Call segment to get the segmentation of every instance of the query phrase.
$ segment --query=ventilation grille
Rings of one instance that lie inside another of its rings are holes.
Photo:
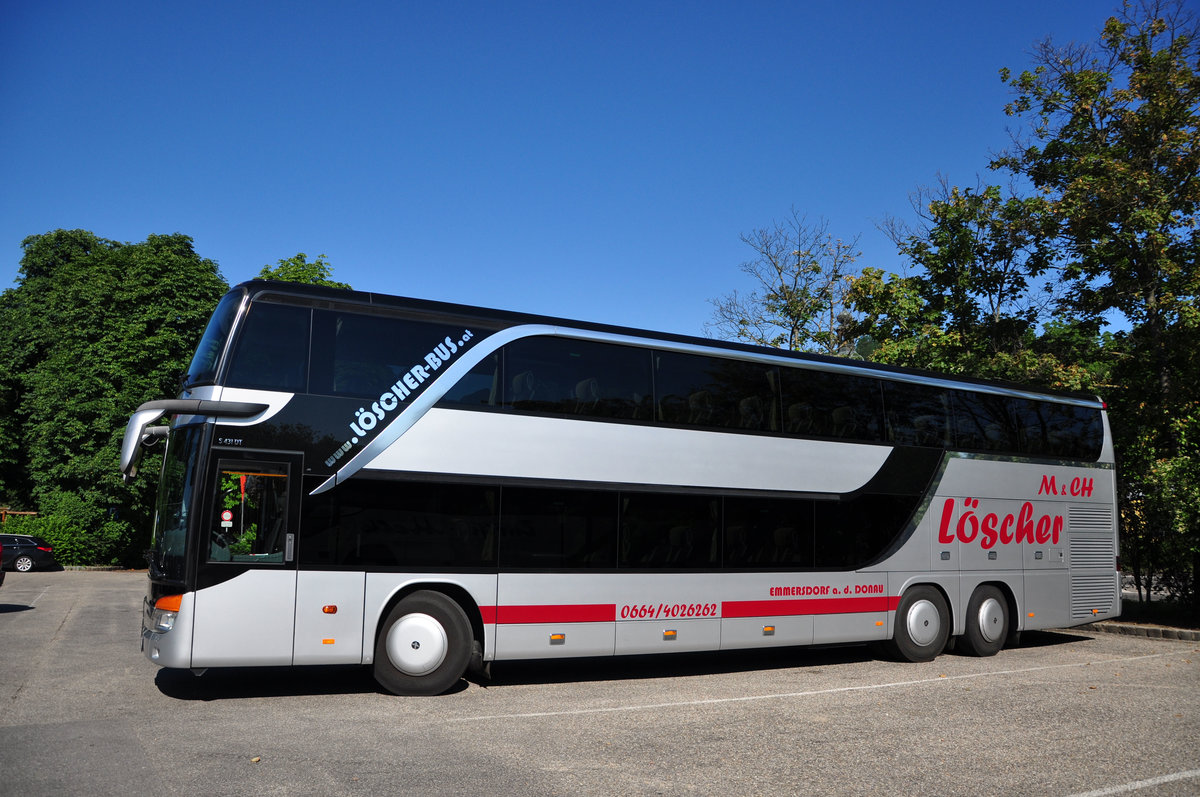
[[[1068,510],[1068,517],[1070,533],[1096,533],[1113,534],[1113,507],[1106,505],[1069,505]]]
[[[1116,554],[1114,541],[1111,536],[1103,537],[1088,537],[1072,536],[1070,540],[1070,563],[1073,568],[1105,568],[1111,571],[1115,570],[1116,564],[1115,560]]]
[[[1117,604],[1117,580],[1115,574],[1074,576],[1071,582],[1071,619],[1082,619],[1094,616],[1098,613],[1107,615],[1113,612]]]

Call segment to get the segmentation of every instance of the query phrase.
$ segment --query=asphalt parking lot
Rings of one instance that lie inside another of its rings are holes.
[[[636,795],[883,794],[1200,795],[1200,643],[1074,631],[1026,634],[1022,646],[983,660],[948,654],[929,664],[903,664],[876,659],[868,647],[497,665],[488,684],[465,682],[453,693],[435,698],[400,698],[381,693],[363,668],[213,670],[202,677],[154,668],[139,652],[140,607],[145,573],[71,572],[10,573],[0,592],[0,795],[318,794],[323,795],[431,794]]]

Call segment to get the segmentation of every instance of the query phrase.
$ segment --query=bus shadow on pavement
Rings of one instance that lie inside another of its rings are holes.
[[[4,614],[21,612],[33,610],[36,607],[22,604],[0,604],[0,614]]]
[[[871,645],[859,644],[834,647],[790,647],[756,650],[716,651],[587,658],[507,661],[493,664],[490,680],[468,674],[468,679],[484,687],[498,687],[541,684],[606,681],[642,680],[817,667],[875,660],[880,658]]]
[[[1076,629],[1071,633],[1049,630],[1022,632],[1018,648],[1038,648],[1090,641],[1097,635],[1082,629]]]
[[[370,667],[353,666],[274,667],[247,667],[213,668],[200,675],[184,669],[160,669],[155,676],[155,685],[164,696],[180,700],[197,701],[211,701],[269,697],[337,695],[385,693],[371,676]]]
[[[647,680],[798,669],[802,670],[876,661],[892,662],[877,644],[860,644],[608,657],[503,661],[494,664],[489,677],[469,672],[447,694],[464,691],[472,685],[485,688],[549,684]],[[163,695],[177,700],[212,701],[270,697],[374,694],[391,697],[374,679],[369,666],[343,665],[311,667],[247,667],[213,668],[198,676],[185,669],[160,669],[154,682]],[[1042,648],[1091,641],[1092,635],[1051,631],[1035,631],[1022,634],[1019,648]],[[0,605],[0,611],[19,611],[30,607]],[[949,649],[944,655],[959,655]]]

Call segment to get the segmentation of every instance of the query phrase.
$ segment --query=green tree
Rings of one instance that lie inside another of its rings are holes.
[[[845,334],[850,322],[845,298],[859,253],[856,238],[847,241],[832,237],[824,220],[811,224],[794,209],[789,219],[741,236],[741,240],[755,251],[755,258],[740,265],[741,271],[750,277],[755,286],[747,296],[734,292],[713,301],[713,320],[706,325],[706,331],[719,337],[796,351],[814,351],[829,354],[850,354],[852,341]]]
[[[328,262],[324,254],[318,255],[315,261],[309,262],[305,253],[301,252],[290,258],[280,259],[275,267],[264,266],[257,276],[258,279],[294,282],[352,290],[352,285],[332,280],[333,267]]]
[[[185,235],[152,235],[139,244],[111,242],[84,230],[59,230],[25,239],[17,286],[0,294],[0,357],[7,367],[0,377],[0,416],[0,488],[7,503],[35,509],[101,544],[75,546],[97,560],[134,562],[147,541],[155,484],[145,480],[124,486],[116,468],[123,431],[130,412],[144,401],[173,395],[214,305],[228,287],[214,262],[198,256]]]
[[[1110,391],[1125,506],[1125,559],[1145,561],[1147,567],[1167,568],[1181,561],[1192,573],[1171,577],[1200,603],[1194,575],[1200,571],[1200,525],[1177,501],[1190,471],[1180,464],[1200,458],[1200,415],[1193,400],[1200,392],[1200,313],[1195,305],[1200,281],[1196,269],[1200,235],[1200,22],[1182,2],[1129,2],[1105,24],[1099,43],[1058,47],[1048,40],[1036,49],[1034,67],[1017,75],[1001,70],[1015,97],[1005,111],[1027,124],[1014,148],[993,163],[1028,180],[1060,220],[1060,238],[1067,258],[1064,309],[1094,322],[1121,317],[1130,327],[1114,336],[1113,387]],[[1168,547],[1159,534],[1178,536]]]
[[[1059,320],[1055,338],[1042,340],[1042,325],[1051,319],[1054,280],[1048,279],[1056,263],[1055,234],[1057,223],[1043,199],[1005,195],[997,185],[965,189],[943,183],[937,191],[924,190],[915,195],[912,203],[923,223],[917,228],[891,221],[884,227],[910,265],[910,276],[886,274],[880,269],[866,268],[853,282],[848,298],[859,315],[853,331],[876,342],[871,358],[880,362],[1028,382],[1055,388],[1086,389],[1095,374],[1070,360],[1061,360],[1051,340],[1061,341],[1066,324]]]

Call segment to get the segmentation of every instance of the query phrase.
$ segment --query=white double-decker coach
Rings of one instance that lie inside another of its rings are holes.
[[[398,694],[435,694],[494,660],[591,656],[881,641],[899,658],[925,662],[941,653],[952,636],[969,653],[991,656],[1025,630],[1088,623],[1120,612],[1113,451],[1103,405],[1098,399],[707,340],[297,284],[254,281],[234,287],[215,310],[177,398],[149,402],[136,410],[126,430],[120,468],[132,479],[142,446],[165,437],[142,635],[144,655],[162,667],[191,668],[364,663],[384,687]]]

